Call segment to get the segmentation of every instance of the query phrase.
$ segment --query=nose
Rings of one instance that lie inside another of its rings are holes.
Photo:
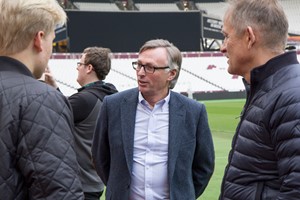
[[[142,67],[141,68],[138,72],[137,70],[137,75],[145,75],[146,74],[145,69],[146,68]]]
[[[221,46],[220,50],[222,53],[226,53],[227,51],[226,45],[224,41]]]

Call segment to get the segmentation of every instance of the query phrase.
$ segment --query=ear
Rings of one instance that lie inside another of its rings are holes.
[[[34,38],[34,47],[38,50],[36,51],[41,52],[43,49],[42,45],[43,41],[42,41],[44,36],[45,36],[44,32],[43,31],[39,31],[38,34],[37,32]]]
[[[90,64],[89,64],[85,67],[87,67],[87,73],[92,73],[90,72],[94,71],[94,69],[92,65]]]
[[[246,33],[247,38],[248,48],[249,49],[253,46],[256,41],[256,37],[252,28],[253,27],[247,26]]]
[[[168,79],[169,81],[173,80],[176,76],[177,74],[177,70],[175,69],[173,69],[169,71],[169,75]]]

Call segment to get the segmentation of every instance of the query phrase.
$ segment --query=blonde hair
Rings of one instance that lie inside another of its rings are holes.
[[[57,26],[61,26],[66,23],[67,16],[63,9],[56,0],[0,0],[0,6],[1,10],[0,15],[0,55],[9,55],[14,54],[20,52],[26,48],[33,39],[35,35],[38,31],[43,31],[47,35],[53,31]]]

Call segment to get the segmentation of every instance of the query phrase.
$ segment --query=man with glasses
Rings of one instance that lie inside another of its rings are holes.
[[[178,48],[166,40],[159,39],[148,41],[141,47],[137,61],[131,64],[136,71],[138,87],[105,97],[103,103],[92,145],[92,156],[98,173],[106,186],[106,199],[118,200],[139,199],[196,199],[202,194],[209,181],[214,169],[214,151],[212,138],[207,119],[207,114],[204,105],[177,93],[171,91],[178,79],[182,61],[182,57]]]
[[[109,83],[104,82],[104,80],[110,71],[111,67],[110,49],[101,47],[87,47],[83,52],[80,60],[77,64],[78,76],[77,81],[82,87],[74,94],[68,98],[73,110],[75,129],[75,150],[77,154],[81,173],[80,172],[80,177],[85,197],[85,200],[99,200],[104,190],[104,185],[97,174],[91,160],[91,150],[92,140],[95,128],[96,120],[97,120],[104,96],[112,94],[117,92],[115,86]],[[45,81],[57,88],[55,82],[50,73],[46,73]]]

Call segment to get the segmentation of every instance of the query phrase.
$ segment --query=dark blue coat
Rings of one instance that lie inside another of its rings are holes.
[[[208,183],[213,172],[214,166],[214,152],[211,134],[208,124],[206,110],[203,104],[197,102],[177,93],[171,92],[169,104],[169,137],[168,172],[170,191],[170,200],[190,200],[195,199],[201,195]],[[92,153],[96,169],[102,180],[107,185],[106,192],[106,199],[115,200],[128,200],[130,190],[132,166],[133,162],[133,143],[136,111],[138,100],[138,88],[128,90],[105,97],[103,103],[101,110],[99,123],[96,130],[93,143]]]
[[[80,181],[78,176],[79,170],[74,148],[73,127],[73,120],[71,111],[67,99],[60,93],[50,86],[33,78],[29,70],[20,62],[11,58],[0,56],[0,200],[25,200],[35,199],[76,200],[83,199],[83,195]]]
[[[251,84],[246,103],[232,143],[232,149],[229,156],[229,162],[225,172],[221,190],[220,200],[296,200],[300,200],[300,69],[295,52],[289,52],[271,59],[264,65],[254,69],[251,73]]]

